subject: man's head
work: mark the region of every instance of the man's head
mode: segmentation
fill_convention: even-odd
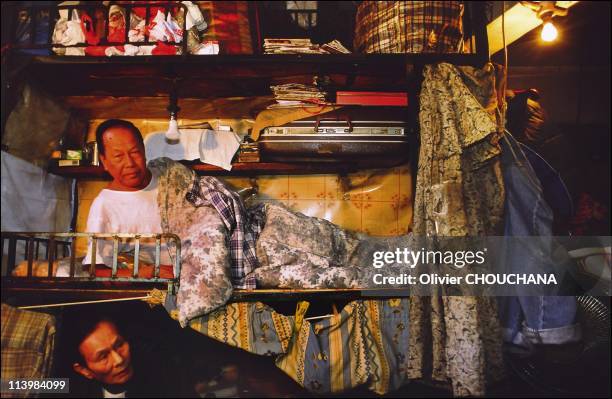
[[[98,320],[94,319],[80,323],[75,332],[77,338],[74,344],[79,353],[75,353],[73,367],[74,371],[91,380],[96,380],[106,385],[126,384],[134,374],[131,359],[130,345],[119,331],[115,323],[109,319],[104,318]]]
[[[112,188],[123,191],[134,191],[142,189],[147,186],[150,180],[150,174],[146,166],[145,150],[142,136],[139,130],[131,123],[127,121],[118,119],[110,119],[99,125],[96,131],[96,139],[98,146],[100,159],[106,171],[113,177]]]

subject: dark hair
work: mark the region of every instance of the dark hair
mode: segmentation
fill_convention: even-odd
[[[118,127],[122,127],[132,132],[138,143],[144,147],[144,143],[142,135],[139,129],[132,123],[128,121],[120,119],[110,119],[103,122],[97,127],[96,132],[96,141],[98,146],[98,150],[100,154],[105,154],[105,150],[103,140],[103,134],[108,130],[112,128]]]
[[[88,336],[94,332],[99,324],[105,322],[111,324],[116,328],[117,332],[123,336],[120,324],[110,316],[97,314],[84,314],[80,311],[78,314],[67,317],[63,320],[64,345],[67,357],[66,361],[71,364],[77,362],[85,366],[85,360],[80,352],[79,348],[82,343]]]

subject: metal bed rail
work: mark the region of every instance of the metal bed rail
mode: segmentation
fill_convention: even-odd
[[[181,265],[181,245],[180,238],[174,234],[155,234],[99,233],[65,233],[43,232],[1,232],[1,242],[2,264],[7,261],[6,267],[3,267],[2,277],[25,281],[43,280],[48,281],[83,281],[91,282],[126,281],[132,283],[145,283],[158,282],[167,283],[169,292],[175,292],[179,285]],[[102,277],[96,276],[96,248],[99,239],[113,239],[113,251],[110,277]],[[155,257],[153,278],[139,278],[139,257],[142,239],[155,239]],[[119,243],[125,239],[133,240],[134,248],[134,264],[132,275],[128,277],[121,277],[117,275],[118,267]],[[88,276],[76,275],[76,238],[86,238],[92,242],[92,253]],[[173,278],[160,278],[162,238],[166,241],[169,247],[175,252],[173,258]],[[58,247],[64,255],[69,251],[70,261],[70,271],[68,277],[53,277],[53,264],[57,259]],[[37,277],[33,275],[33,268],[34,260],[40,260],[40,244],[46,244],[44,258],[48,263],[47,277]],[[11,274],[15,268],[18,257],[18,242],[24,242],[24,250],[23,259],[27,261],[27,276],[19,277]]]

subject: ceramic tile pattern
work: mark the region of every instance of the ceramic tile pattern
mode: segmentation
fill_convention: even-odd
[[[399,167],[377,170],[367,170],[347,175],[323,175],[259,176],[253,179],[241,177],[228,177],[224,179],[238,190],[250,187],[256,184],[258,188],[257,202],[279,201],[296,211],[312,216],[324,218],[345,228],[379,236],[391,236],[404,234],[409,231],[412,221],[413,185],[412,173],[408,164]],[[106,182],[90,181],[80,181],[79,186],[79,212],[77,220],[77,231],[85,231],[87,215],[93,199],[106,184]],[[145,136],[152,132],[164,130],[167,125],[166,120],[131,120]],[[95,139],[95,128],[102,120],[92,120],[88,138]],[[86,249],[86,242],[77,242],[77,252],[84,253]],[[180,121],[187,123],[194,123],[199,121]],[[234,121],[228,121],[233,125]]]

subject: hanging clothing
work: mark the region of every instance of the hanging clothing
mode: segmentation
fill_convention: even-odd
[[[414,210],[413,234],[420,236],[469,236],[500,235],[503,224],[504,188],[499,159],[500,149],[496,142],[499,123],[495,116],[497,101],[494,71],[491,65],[481,70],[470,67],[459,68],[448,63],[425,66],[421,93],[419,118],[421,140]],[[410,359],[407,372],[411,378],[422,378],[451,384],[454,396],[484,395],[487,383],[498,380],[503,376],[502,341],[495,300],[491,297],[444,296],[446,286],[432,286],[435,293],[430,297],[410,297]]]
[[[528,346],[536,344],[564,344],[581,340],[580,324],[576,323],[577,305],[576,296],[556,296],[542,291],[542,296],[530,295],[499,297],[499,310],[505,341],[522,346]],[[534,236],[553,237],[553,211],[546,200],[546,194],[536,173],[518,141],[507,133],[501,141],[502,149],[503,174],[507,192],[505,201],[506,205],[505,237],[529,237]],[[532,256],[529,250],[519,253],[510,249],[503,257],[506,267],[513,272],[527,273],[536,271],[554,273],[557,268],[561,269],[563,265],[554,263],[552,252],[545,253],[544,257]],[[543,248],[550,249],[551,247],[542,245]]]
[[[50,378],[53,362],[53,355],[56,329],[54,317],[47,314],[21,310],[2,303],[1,308],[1,374],[3,380],[28,378],[35,379]],[[24,397],[33,394],[28,391],[21,391],[16,394],[8,392],[3,392],[3,397]]]
[[[319,394],[342,392],[367,383],[370,390],[381,395],[400,387],[408,382],[407,374],[409,342],[409,298],[397,299],[352,301],[337,314],[329,318],[311,322],[305,319],[309,303],[299,302],[295,316],[286,316],[259,302],[232,303],[191,321],[188,325],[195,331],[226,344],[260,355],[275,356],[276,365],[304,388]],[[165,305],[173,318],[177,317],[172,298],[168,295]]]

